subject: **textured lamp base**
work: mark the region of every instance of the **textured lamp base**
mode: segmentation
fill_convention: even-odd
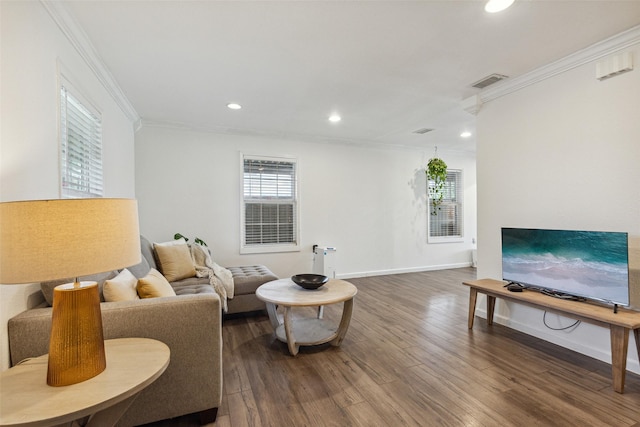
[[[57,286],[54,290],[52,322],[47,375],[47,384],[51,386],[64,386],[78,383],[89,379],[101,373],[106,367],[106,362],[98,285],[94,282],[77,282]]]

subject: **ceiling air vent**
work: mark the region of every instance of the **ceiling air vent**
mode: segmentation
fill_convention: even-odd
[[[482,89],[493,84],[498,82],[504,79],[508,78],[508,76],[499,74],[493,74],[486,77],[471,85],[473,87],[477,88]]]
[[[434,130],[435,129],[426,128],[422,128],[414,131],[411,133],[420,134],[425,134]]]

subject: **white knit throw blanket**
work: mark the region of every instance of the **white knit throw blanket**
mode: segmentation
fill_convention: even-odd
[[[211,285],[220,297],[224,312],[227,313],[227,299],[232,299],[234,296],[234,283],[232,273],[227,269],[220,266],[212,260],[210,253],[207,249],[198,244],[190,244],[190,249],[197,277],[208,277]]]

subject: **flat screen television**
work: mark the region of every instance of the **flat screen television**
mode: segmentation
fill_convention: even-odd
[[[502,262],[503,280],[518,283],[524,286],[563,295],[580,297],[612,304],[629,305],[628,232],[609,232],[562,230],[507,228],[502,228]]]

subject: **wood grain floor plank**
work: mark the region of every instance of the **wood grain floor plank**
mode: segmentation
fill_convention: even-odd
[[[342,351],[338,349],[330,349],[333,351],[328,351],[321,360],[318,361],[318,368],[322,373],[323,380],[327,385],[328,389],[337,405],[342,408],[346,408],[366,401],[362,394],[354,384],[353,379],[355,374],[353,368],[355,362]]]
[[[398,372],[419,364],[419,361],[406,352],[390,343],[384,341],[379,343],[365,343],[361,342],[350,345],[348,350],[351,356],[365,372],[368,375],[378,384],[382,384],[398,380]]]
[[[233,323],[225,325],[223,329],[223,381],[226,394],[234,394],[242,390],[250,389],[251,387],[244,362],[236,356],[241,353],[244,346],[254,346],[254,338],[249,332],[248,328],[242,327],[238,327]]]
[[[346,408],[347,413],[348,412],[350,421],[347,425],[355,427],[384,427],[389,426],[376,412],[369,402],[364,401],[357,403]]]
[[[464,385],[466,392],[474,395],[478,395],[488,393],[500,393],[508,391],[512,385],[502,377],[489,375],[485,370],[481,369],[473,363],[469,363],[464,359],[456,355],[446,351],[432,347],[428,349],[417,346],[405,350],[417,359],[421,361],[421,365],[426,365],[443,373],[451,381],[457,381],[458,384]],[[470,382],[470,377],[475,380]]]
[[[289,384],[293,394],[304,411],[309,421],[310,425],[317,425],[321,424],[330,425],[344,425],[348,419],[347,413],[343,411],[342,407],[335,402],[335,398],[329,385],[324,379],[325,373],[319,369],[320,363],[324,356],[320,357],[318,353],[305,355],[307,356],[299,359],[293,358],[289,358],[284,362],[287,367],[287,371],[296,381]]]
[[[240,392],[228,395],[229,417],[234,427],[260,427],[264,425],[262,422],[257,403],[251,390],[242,390]]]

